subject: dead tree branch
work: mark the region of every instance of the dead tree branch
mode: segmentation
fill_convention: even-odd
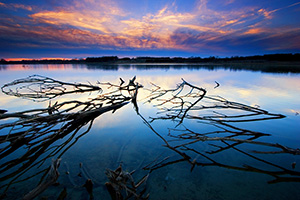
[[[56,97],[67,94],[78,93],[90,92],[95,91],[102,92],[102,89],[98,86],[93,85],[89,84],[75,83],[70,83],[57,80],[48,77],[37,75],[33,75],[23,79],[19,79],[12,82],[6,84],[1,87],[2,92],[9,95],[31,99],[35,101],[43,101],[55,98]]]
[[[284,115],[271,113],[260,108],[254,107],[237,102],[230,101],[220,96],[207,96],[205,90],[182,80],[182,83],[178,84],[176,88],[166,90],[154,84],[155,89],[151,90],[149,102],[153,103],[158,110],[157,115],[153,117],[148,121],[139,113],[143,122],[164,142],[166,147],[182,157],[176,160],[163,159],[159,162],[145,168],[151,171],[169,165],[179,162],[187,162],[191,164],[191,171],[196,166],[217,166],[237,170],[258,172],[270,175],[276,178],[272,183],[284,181],[300,181],[300,172],[293,171],[254,156],[238,149],[237,146],[245,144],[251,144],[253,148],[252,153],[262,153],[269,154],[282,153],[296,155],[300,155],[300,149],[291,148],[277,143],[271,143],[259,141],[259,138],[265,136],[272,136],[269,134],[240,128],[232,123],[252,122],[284,118]],[[241,153],[248,157],[272,166],[279,169],[279,171],[258,170],[254,167],[250,167],[246,165],[240,167],[221,163],[211,158],[212,154],[220,153],[228,149],[232,149]],[[175,128],[169,128],[169,132],[168,137],[174,140],[169,140],[156,131],[152,124],[155,120],[168,120],[177,122]],[[193,131],[185,126],[183,120],[190,120],[198,122],[198,124],[209,127],[208,131],[200,132],[201,126],[197,131]],[[207,143],[211,147],[217,148],[217,150],[201,152],[198,148],[203,143]],[[261,151],[255,150],[260,146],[266,148],[278,149],[275,151]],[[293,176],[292,178],[287,178],[282,175]],[[179,125],[184,128],[179,130]],[[205,158],[208,162],[201,161]]]
[[[0,160],[20,151],[21,148],[26,150],[23,154],[16,158],[13,157],[5,161],[0,163],[0,181],[10,180],[9,183],[2,185],[0,188],[6,187],[5,191],[30,169],[37,166],[41,166],[47,159],[56,156],[59,158],[81,137],[89,132],[95,119],[101,115],[110,111],[114,112],[129,103],[136,101],[137,93],[138,89],[142,87],[132,79],[127,86],[112,85],[105,93],[87,101],[82,101],[74,100],[70,101],[58,102],[45,108],[35,109],[12,113],[5,113],[0,115],[1,124],[0,125],[0,130],[7,133],[0,136],[0,142],[1,146],[0,153]],[[99,90],[100,87],[96,86],[80,84],[71,84],[40,76],[34,76],[27,79],[21,79],[5,85],[4,89],[12,85],[18,85],[19,88],[30,88],[31,93],[26,93],[18,92],[9,94],[16,94],[20,97],[30,98],[34,100],[49,99],[66,94],[79,91]],[[67,92],[63,89],[56,88],[65,88],[66,85],[76,87],[73,91]],[[37,91],[31,87],[37,85],[41,89]],[[57,143],[57,141],[64,138],[64,143]],[[122,94],[127,90],[128,94]],[[82,87],[88,88],[86,90]],[[25,86],[20,85],[25,84]]]
[[[106,176],[108,177],[109,181],[105,183],[107,189],[112,199],[116,200],[127,199],[138,199],[145,200],[149,198],[149,194],[145,195],[144,195],[146,191],[146,187],[143,188],[145,189],[141,189],[140,188],[144,183],[145,186],[147,180],[149,176],[149,173],[142,177],[136,184],[132,176],[135,171],[129,172],[124,171],[122,167],[122,165],[121,165],[115,170],[107,169],[106,172]],[[137,190],[140,189],[140,191],[140,192]]]

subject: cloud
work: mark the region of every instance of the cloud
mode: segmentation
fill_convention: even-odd
[[[91,29],[103,32],[104,33],[110,33],[110,32],[107,27],[106,27],[102,24],[108,20],[108,19],[102,16],[102,17],[97,18],[87,15],[83,13],[79,13],[62,11],[55,12],[51,11],[45,11],[47,12],[42,12],[30,15],[33,19],[42,23],[44,23],[56,25],[68,25],[73,26],[78,28],[82,28]]]
[[[214,6],[211,1],[203,0],[195,1],[189,10],[181,11],[174,0],[172,4],[161,5],[159,9],[143,13],[132,10],[124,10],[117,1],[104,0],[100,1],[92,0],[67,0],[53,3],[55,6],[46,8],[30,6],[21,4],[8,4],[0,3],[0,7],[28,10],[27,17],[1,15],[0,40],[7,44],[18,46],[26,46],[34,48],[40,47],[79,48],[120,49],[140,49],[144,50],[161,49],[183,50],[193,52],[204,52],[209,51],[224,52],[244,48],[253,48],[270,49],[284,49],[292,48],[297,49],[298,42],[291,42],[300,38],[296,35],[300,32],[291,26],[285,26],[286,30],[276,26],[274,19],[275,14],[280,10],[299,5],[300,2],[276,9],[264,8],[257,6],[245,6],[237,7],[237,1],[228,0]],[[217,5],[227,6],[226,10]]]
[[[28,10],[28,11],[32,11],[33,10],[31,6],[27,6],[22,4],[11,4],[14,8]]]
[[[272,19],[272,18],[271,14],[275,11],[268,11],[265,9],[262,8],[258,10],[258,13],[262,15],[267,19]]]
[[[120,34],[139,37],[144,37],[150,39],[152,37],[159,38],[157,37],[164,38],[169,37],[170,34],[179,27],[184,26],[188,26],[184,24],[196,17],[192,14],[188,13],[182,13],[174,12],[166,6],[160,10],[156,13],[153,14],[149,13],[139,18],[123,20],[120,22],[125,25],[123,30],[121,30]]]
[[[254,34],[259,34],[265,32],[264,29],[260,28],[253,28],[249,29],[243,33],[246,35],[251,34],[249,35]]]
[[[7,4],[0,2],[0,6],[3,7],[10,9],[21,9],[29,11],[32,11],[33,10],[32,6],[21,4],[17,4],[11,3]]]
[[[12,45],[18,48],[24,47],[33,48],[87,48],[112,49],[127,50],[131,48],[144,49],[148,49],[170,47],[167,43],[163,38],[158,38],[150,40],[142,39],[134,37],[125,37],[121,35],[108,35],[104,34],[96,33],[90,30],[82,30],[77,28],[73,28],[68,26],[56,26],[56,24],[52,24],[45,26],[39,26],[38,29],[32,29],[32,27],[28,25],[22,25],[21,27],[16,25],[4,24],[4,26],[0,28],[0,32],[1,36],[0,40],[2,44]],[[13,35],[15,37],[10,37]]]
[[[300,28],[294,28],[296,29],[283,30],[281,29],[276,32],[274,32],[267,37],[262,38],[261,41],[264,42],[265,45],[267,50],[277,51],[280,50],[299,50],[300,44]]]
[[[286,9],[292,7],[299,5],[300,5],[300,2],[297,2],[286,6],[271,10],[267,11],[269,10],[262,8],[258,10],[258,13],[262,14],[266,19],[272,19],[273,17],[273,13]]]
[[[51,11],[47,10],[32,14],[29,16],[36,21],[42,23],[57,25],[65,25],[80,29],[88,29],[92,30],[99,31],[106,34],[111,34],[115,32],[109,29],[114,29],[119,26],[115,26],[118,20],[118,17],[122,17],[126,14],[111,1],[97,1],[87,0],[85,1],[72,1],[65,3],[69,5],[63,5],[52,10]]]
[[[128,18],[124,11],[120,15],[115,12],[116,11],[103,13],[101,10],[111,10],[104,6],[103,4],[99,12],[92,10],[86,11],[89,6],[81,7],[81,3],[76,3],[73,7],[66,10],[58,9],[58,11],[44,11],[30,15],[33,20],[39,23],[49,24],[54,26],[69,27],[73,29],[85,30],[86,43],[93,41],[94,44],[103,45],[109,45],[107,41],[111,42],[110,46],[120,48],[140,48],[144,49],[163,48],[172,48],[173,44],[170,40],[170,34],[179,27],[184,26],[190,26],[183,24],[195,17],[189,13],[179,13],[173,12],[166,6],[154,14],[149,13],[143,16],[132,18]],[[78,38],[76,35],[70,38]],[[114,7],[115,10],[121,10],[115,7]],[[92,0],[88,3],[94,3]]]

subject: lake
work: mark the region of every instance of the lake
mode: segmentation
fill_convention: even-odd
[[[14,90],[20,97],[0,93],[1,109],[9,110],[1,116],[0,133],[1,140],[0,181],[0,194],[3,199],[22,199],[26,195],[40,199],[86,199],[110,199],[114,195],[139,195],[146,197],[149,193],[149,199],[291,199],[300,199],[300,113],[300,73],[267,73],[258,71],[232,70],[220,67],[212,69],[186,65],[130,65],[0,65],[0,85],[2,86],[15,80],[23,79],[2,89],[11,94]],[[35,89],[50,94],[51,92],[60,93],[57,97],[49,99],[24,94],[34,94]],[[67,83],[93,85],[102,89],[83,92],[78,85],[63,85]],[[32,77],[45,82],[39,85],[27,76],[41,75]],[[78,91],[67,95],[60,91]],[[134,86],[129,92],[124,86]],[[117,176],[115,182],[107,177]],[[118,192],[115,187],[116,183],[120,187]],[[55,161],[61,163],[55,167]],[[55,175],[49,175],[54,169]],[[59,83],[52,80],[64,81]],[[52,110],[46,109],[53,106]],[[28,110],[38,109],[33,112]]]

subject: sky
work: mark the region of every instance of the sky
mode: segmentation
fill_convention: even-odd
[[[122,57],[153,56],[185,57],[196,56],[204,57],[213,56],[225,57],[255,55],[278,53],[300,53],[300,1],[286,0],[163,0],[43,0],[39,1],[33,0],[0,0],[0,58],[8,59],[28,58],[32,59],[53,58],[83,58],[95,56],[107,56],[112,55]]]

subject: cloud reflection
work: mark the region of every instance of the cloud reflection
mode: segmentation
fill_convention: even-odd
[[[132,78],[134,73],[137,77],[136,81],[148,89],[153,88],[152,83],[166,89],[170,89],[175,88],[177,84],[181,82],[181,78],[189,82],[194,85],[201,87],[207,90],[207,95],[212,96],[217,95],[232,101],[240,102],[248,105],[259,106],[264,109],[284,114],[290,114],[291,110],[300,110],[298,101],[300,92],[300,88],[297,87],[300,83],[299,75],[290,76],[289,74],[278,74],[280,75],[253,73],[254,72],[219,70],[220,71],[196,70],[190,71],[187,69],[165,71],[161,69],[151,70],[127,70],[116,73],[115,71],[89,70],[85,68],[70,68],[64,65],[58,65],[51,68],[33,68],[24,67],[18,67],[14,68],[13,75],[19,78],[25,78],[24,74],[41,73],[52,78],[59,80],[63,80],[67,82],[87,83],[96,84],[97,81],[104,82],[110,82],[118,85],[121,76],[126,82]],[[49,102],[44,102],[37,104],[32,104],[32,101],[7,96],[2,93],[0,97],[2,104],[1,109],[13,110],[18,109],[28,109],[34,106],[41,107],[47,107]],[[93,93],[70,95],[65,95],[59,99],[55,99],[51,102],[60,101],[66,101],[74,99],[81,101],[86,101],[90,98],[96,97],[100,93],[94,92]],[[135,115],[131,105],[126,105],[125,109],[121,109],[113,115],[109,115],[100,120],[104,123],[99,125],[99,128],[111,123],[115,118],[125,112],[133,112],[132,115]],[[138,96],[138,104],[146,108],[151,108],[152,105],[144,104],[149,94],[148,90],[140,89]],[[7,75],[11,69],[1,75],[2,84],[13,81],[14,78]],[[65,73],[62,73],[62,69],[68,70],[69,77],[65,78]],[[214,90],[216,80],[221,85]],[[119,123],[125,120],[121,118]],[[103,89],[107,89],[104,85]],[[12,104],[11,102],[17,102]]]

